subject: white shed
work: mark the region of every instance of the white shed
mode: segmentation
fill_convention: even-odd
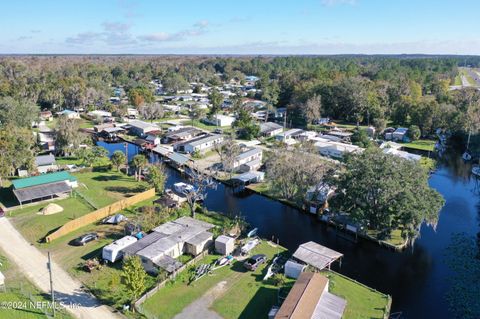
[[[122,249],[123,249],[133,244],[137,241],[137,238],[136,238],[132,236],[126,236],[104,247],[102,251],[102,258],[107,261],[114,262],[118,260],[123,256]]]
[[[215,241],[215,251],[220,254],[225,255],[229,255],[233,252],[235,245],[235,239],[231,237],[224,235],[220,235]]]
[[[305,270],[306,266],[306,265],[298,263],[292,260],[288,260],[285,265],[284,269],[285,275],[286,277],[293,278],[295,279],[299,277],[301,273]]]

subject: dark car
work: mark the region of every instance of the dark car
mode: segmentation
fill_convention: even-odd
[[[244,263],[244,267],[249,270],[251,270],[253,271],[257,269],[259,265],[263,264],[262,263],[266,262],[267,259],[266,255],[262,254],[258,254],[251,257]]]
[[[80,246],[82,246],[91,241],[97,240],[98,239],[98,235],[95,233],[88,233],[77,238],[73,241],[73,245]]]

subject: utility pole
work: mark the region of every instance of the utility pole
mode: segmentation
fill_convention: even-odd
[[[51,256],[49,251],[48,254],[48,260],[47,267],[49,271],[50,283],[51,295],[51,299],[53,310],[53,317],[55,317],[55,300],[53,286],[52,269]]]
[[[128,156],[128,143],[126,142],[124,143],[126,158],[126,175],[128,176],[129,171]]]

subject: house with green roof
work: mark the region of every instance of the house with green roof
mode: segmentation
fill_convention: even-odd
[[[71,193],[72,189],[78,186],[77,179],[68,172],[64,171],[49,173],[31,177],[23,178],[12,181],[14,194],[21,205],[26,202],[38,201],[50,199],[57,197],[65,196],[66,194]]]

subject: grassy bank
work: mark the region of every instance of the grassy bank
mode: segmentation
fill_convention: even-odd
[[[342,319],[370,318],[373,319],[375,318],[382,319],[390,312],[390,302],[389,297],[370,288],[358,283],[353,280],[335,272],[326,271],[321,273],[329,278],[329,291],[334,294],[343,298],[348,302]]]
[[[434,140],[430,140],[420,139],[422,140],[418,140],[407,143],[403,143],[402,146],[412,149],[424,151],[428,151],[432,152],[434,149],[434,148],[436,141]]]

